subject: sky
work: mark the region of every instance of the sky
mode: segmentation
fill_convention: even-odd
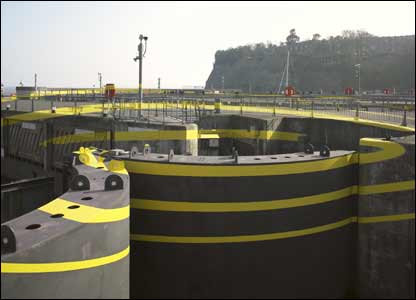
[[[103,73],[103,83],[113,83],[118,87],[138,88],[138,62],[134,62],[140,34],[148,36],[147,50],[143,66],[143,88],[156,88],[159,77],[163,88],[181,88],[185,86],[204,86],[213,66],[216,51],[249,44],[284,41],[290,29],[294,28],[301,40],[311,39],[314,33],[318,33],[324,38],[341,34],[343,30],[365,30],[374,35],[383,36],[415,35],[415,1],[369,1],[345,2],[331,1],[315,2],[311,1],[303,2],[284,1],[278,2],[247,1],[197,2],[122,2],[33,2],[1,1],[1,82],[6,86],[16,86],[21,81],[26,85],[34,85],[34,73],[38,74],[38,86],[59,87],[99,87],[98,72]]]

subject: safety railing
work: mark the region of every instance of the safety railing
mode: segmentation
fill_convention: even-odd
[[[109,100],[101,95],[66,95],[51,97],[47,101],[23,100],[18,100],[10,102],[2,102],[2,109],[30,112],[50,110],[59,111],[66,107],[65,113],[75,114],[90,113],[99,113],[103,115],[109,115],[119,119],[155,118],[164,122],[169,118],[185,122],[193,122],[204,116],[213,113],[215,99],[220,98],[222,105],[222,111],[238,114],[253,113],[272,114],[270,115],[283,114],[317,117],[321,116],[328,117],[334,116],[377,121],[403,125],[413,127],[415,123],[415,102],[406,98],[402,99],[388,98],[340,97],[280,97],[276,96],[262,97],[251,96],[247,97],[236,95],[232,97],[221,98],[217,96],[207,95],[192,96],[180,95],[147,95],[140,105],[136,95],[119,95]]]

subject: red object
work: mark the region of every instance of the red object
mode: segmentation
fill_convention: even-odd
[[[351,87],[347,87],[346,89],[345,87],[344,93],[347,95],[352,95],[353,93],[353,89]]]
[[[115,96],[115,85],[113,84],[106,84],[105,87],[105,93],[106,97],[107,97],[111,98]]]
[[[390,94],[391,93],[390,89],[386,88],[383,90],[384,94]]]
[[[295,94],[295,90],[292,86],[288,86],[287,88],[286,86],[285,92],[285,96],[291,96]]]

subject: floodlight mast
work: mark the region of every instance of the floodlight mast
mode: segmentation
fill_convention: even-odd
[[[142,78],[143,59],[145,56],[147,48],[147,43],[148,37],[141,34],[140,33],[139,38],[140,42],[138,46],[138,54],[139,55],[134,58],[135,63],[138,59],[139,61],[139,85],[138,96],[140,105],[139,106],[139,114],[141,117],[141,110],[143,98]],[[143,47],[143,40],[145,41],[144,46],[144,50]]]

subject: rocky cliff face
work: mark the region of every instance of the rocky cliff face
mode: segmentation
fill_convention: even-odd
[[[289,74],[289,85],[293,86],[300,91],[317,91],[321,89],[325,92],[329,93],[333,91],[340,92],[346,87],[358,88],[358,80],[356,64],[360,64],[361,90],[372,90],[388,88],[395,88],[399,90],[405,90],[414,89],[415,59],[415,35],[410,36],[386,37],[346,38],[339,37],[322,40],[311,40],[297,43],[293,48],[290,55]],[[255,92],[274,92],[278,89],[286,63],[288,49],[286,45],[256,44],[216,52],[214,67],[206,83],[206,89],[222,89],[223,85],[225,89],[240,89],[247,92],[251,90]]]

